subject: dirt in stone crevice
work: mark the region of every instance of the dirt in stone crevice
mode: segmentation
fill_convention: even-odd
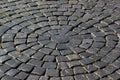
[[[2,26],[2,23],[0,21],[0,26]]]

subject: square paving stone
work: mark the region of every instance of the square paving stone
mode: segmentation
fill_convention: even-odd
[[[80,59],[79,55],[73,54],[71,55],[67,55],[66,57],[70,60],[75,60]]]
[[[15,51],[15,48],[12,46],[10,47],[5,48],[5,50],[7,53],[10,52]]]
[[[13,59],[8,61],[7,60],[6,64],[14,68],[18,66],[21,62],[17,60]]]
[[[52,68],[50,69],[56,68],[56,63],[54,62],[45,62],[43,65],[44,68]]]
[[[29,75],[27,79],[28,80],[38,80],[39,78],[39,76],[35,75]]]
[[[103,70],[99,70],[94,73],[99,76],[101,78],[107,75],[107,73]]]
[[[85,68],[89,74],[90,73],[96,71],[98,69],[96,67],[92,65],[87,65],[89,66],[85,66]]]
[[[120,61],[117,60],[110,65],[112,65],[118,68],[120,68]]]
[[[16,69],[11,69],[5,73],[10,76],[14,76],[20,71]]]
[[[103,67],[107,66],[107,63],[100,61],[98,61],[94,63],[95,66],[99,68],[103,68]]]
[[[75,78],[75,80],[88,80],[86,76],[81,74],[79,75],[74,76]]]
[[[67,63],[70,69],[71,68],[76,66],[80,66],[80,62],[78,61],[69,61],[71,62],[67,62]]]
[[[58,56],[57,58],[56,56],[56,61],[59,62],[63,62],[68,61],[67,57],[63,56]]]
[[[55,42],[51,42],[47,44],[46,47],[48,47],[52,49],[55,49],[56,45],[56,43]]]
[[[54,69],[47,69],[46,72],[46,76],[57,76],[55,77],[59,76],[59,71]]]
[[[9,70],[11,68],[9,66],[4,64],[5,65],[0,66],[0,71],[5,73],[5,72]]]
[[[55,59],[55,57],[54,56],[46,55],[43,59],[43,61],[54,61]]]
[[[38,53],[37,51],[34,55],[30,56],[35,59],[41,60],[45,55],[44,53],[38,51]]]
[[[68,50],[62,50],[59,52],[63,55],[67,55],[72,54],[72,51]]]
[[[3,55],[5,56],[0,56],[0,62],[2,63],[10,59],[11,57],[7,55]]]
[[[25,72],[21,72],[19,73],[14,77],[22,80],[23,80],[27,78],[28,74],[25,73]]]
[[[30,58],[26,56],[21,56],[18,58],[16,58],[22,62],[27,62]]]
[[[16,78],[9,76],[5,76],[0,80],[18,80]]]
[[[18,69],[26,72],[30,72],[32,70],[33,66],[26,64],[22,63],[24,64],[21,64],[18,68]]]
[[[45,54],[50,54],[52,51],[52,49],[47,48],[43,48],[39,50],[41,52]]]
[[[108,66],[103,69],[108,73],[106,74],[110,74],[114,72],[117,68],[111,65]]]
[[[50,80],[60,80],[60,77],[51,77]]]
[[[8,54],[8,55],[15,59],[16,58],[20,57],[22,55],[19,55],[19,52],[15,51],[13,51]]]
[[[66,77],[62,77],[62,80],[74,80],[73,76],[68,76]]]
[[[6,42],[1,44],[3,48],[14,46],[14,43],[12,42]]]
[[[49,77],[43,76],[41,76],[39,80],[48,80]]]
[[[34,67],[33,71],[32,72],[33,74],[42,75],[45,73],[45,69],[40,67]]]
[[[120,74],[119,74],[115,72],[115,73],[109,75],[109,78],[113,80],[119,80],[120,78]]]
[[[40,61],[36,59],[33,59],[29,60],[28,64],[32,65],[33,66],[41,66],[43,63],[43,61]]]
[[[7,54],[3,49],[0,49],[0,56]]]
[[[24,51],[21,53],[29,57],[35,53],[36,51],[32,49],[28,49]]]
[[[17,46],[16,45],[16,49],[20,52],[21,52],[26,49],[28,48],[28,46],[24,44],[22,44]]]
[[[61,71],[61,76],[70,76],[74,74],[72,69],[65,69]]]
[[[15,45],[21,44],[26,42],[26,39],[15,39],[14,41]]]
[[[73,68],[74,74],[79,74],[88,72],[84,69],[86,68],[80,67],[75,67]]]
[[[56,54],[56,56],[61,54],[60,53],[58,50],[52,50],[54,51],[50,54],[55,56]]]
[[[84,75],[90,80],[95,80],[99,79],[99,77],[93,73],[88,74]]]
[[[66,62],[59,62],[57,67],[60,69],[65,69],[69,67],[67,65]]]

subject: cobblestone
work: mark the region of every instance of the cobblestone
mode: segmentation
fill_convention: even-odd
[[[120,9],[120,0],[93,0],[95,1],[89,0],[2,0],[0,3],[0,61],[0,80],[58,80],[114,80],[119,80],[120,78],[120,49]]]

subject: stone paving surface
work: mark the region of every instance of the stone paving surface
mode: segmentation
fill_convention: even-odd
[[[46,0],[48,1],[42,0],[0,0],[0,80],[120,80],[120,0]]]

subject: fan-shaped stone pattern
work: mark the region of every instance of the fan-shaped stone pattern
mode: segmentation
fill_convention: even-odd
[[[2,24],[0,27],[0,79],[3,80],[61,80],[100,80],[106,80],[110,79],[115,80],[120,80],[120,51],[119,52],[120,46],[120,4],[119,0],[73,0],[23,0],[4,0],[0,2],[0,19]]]

